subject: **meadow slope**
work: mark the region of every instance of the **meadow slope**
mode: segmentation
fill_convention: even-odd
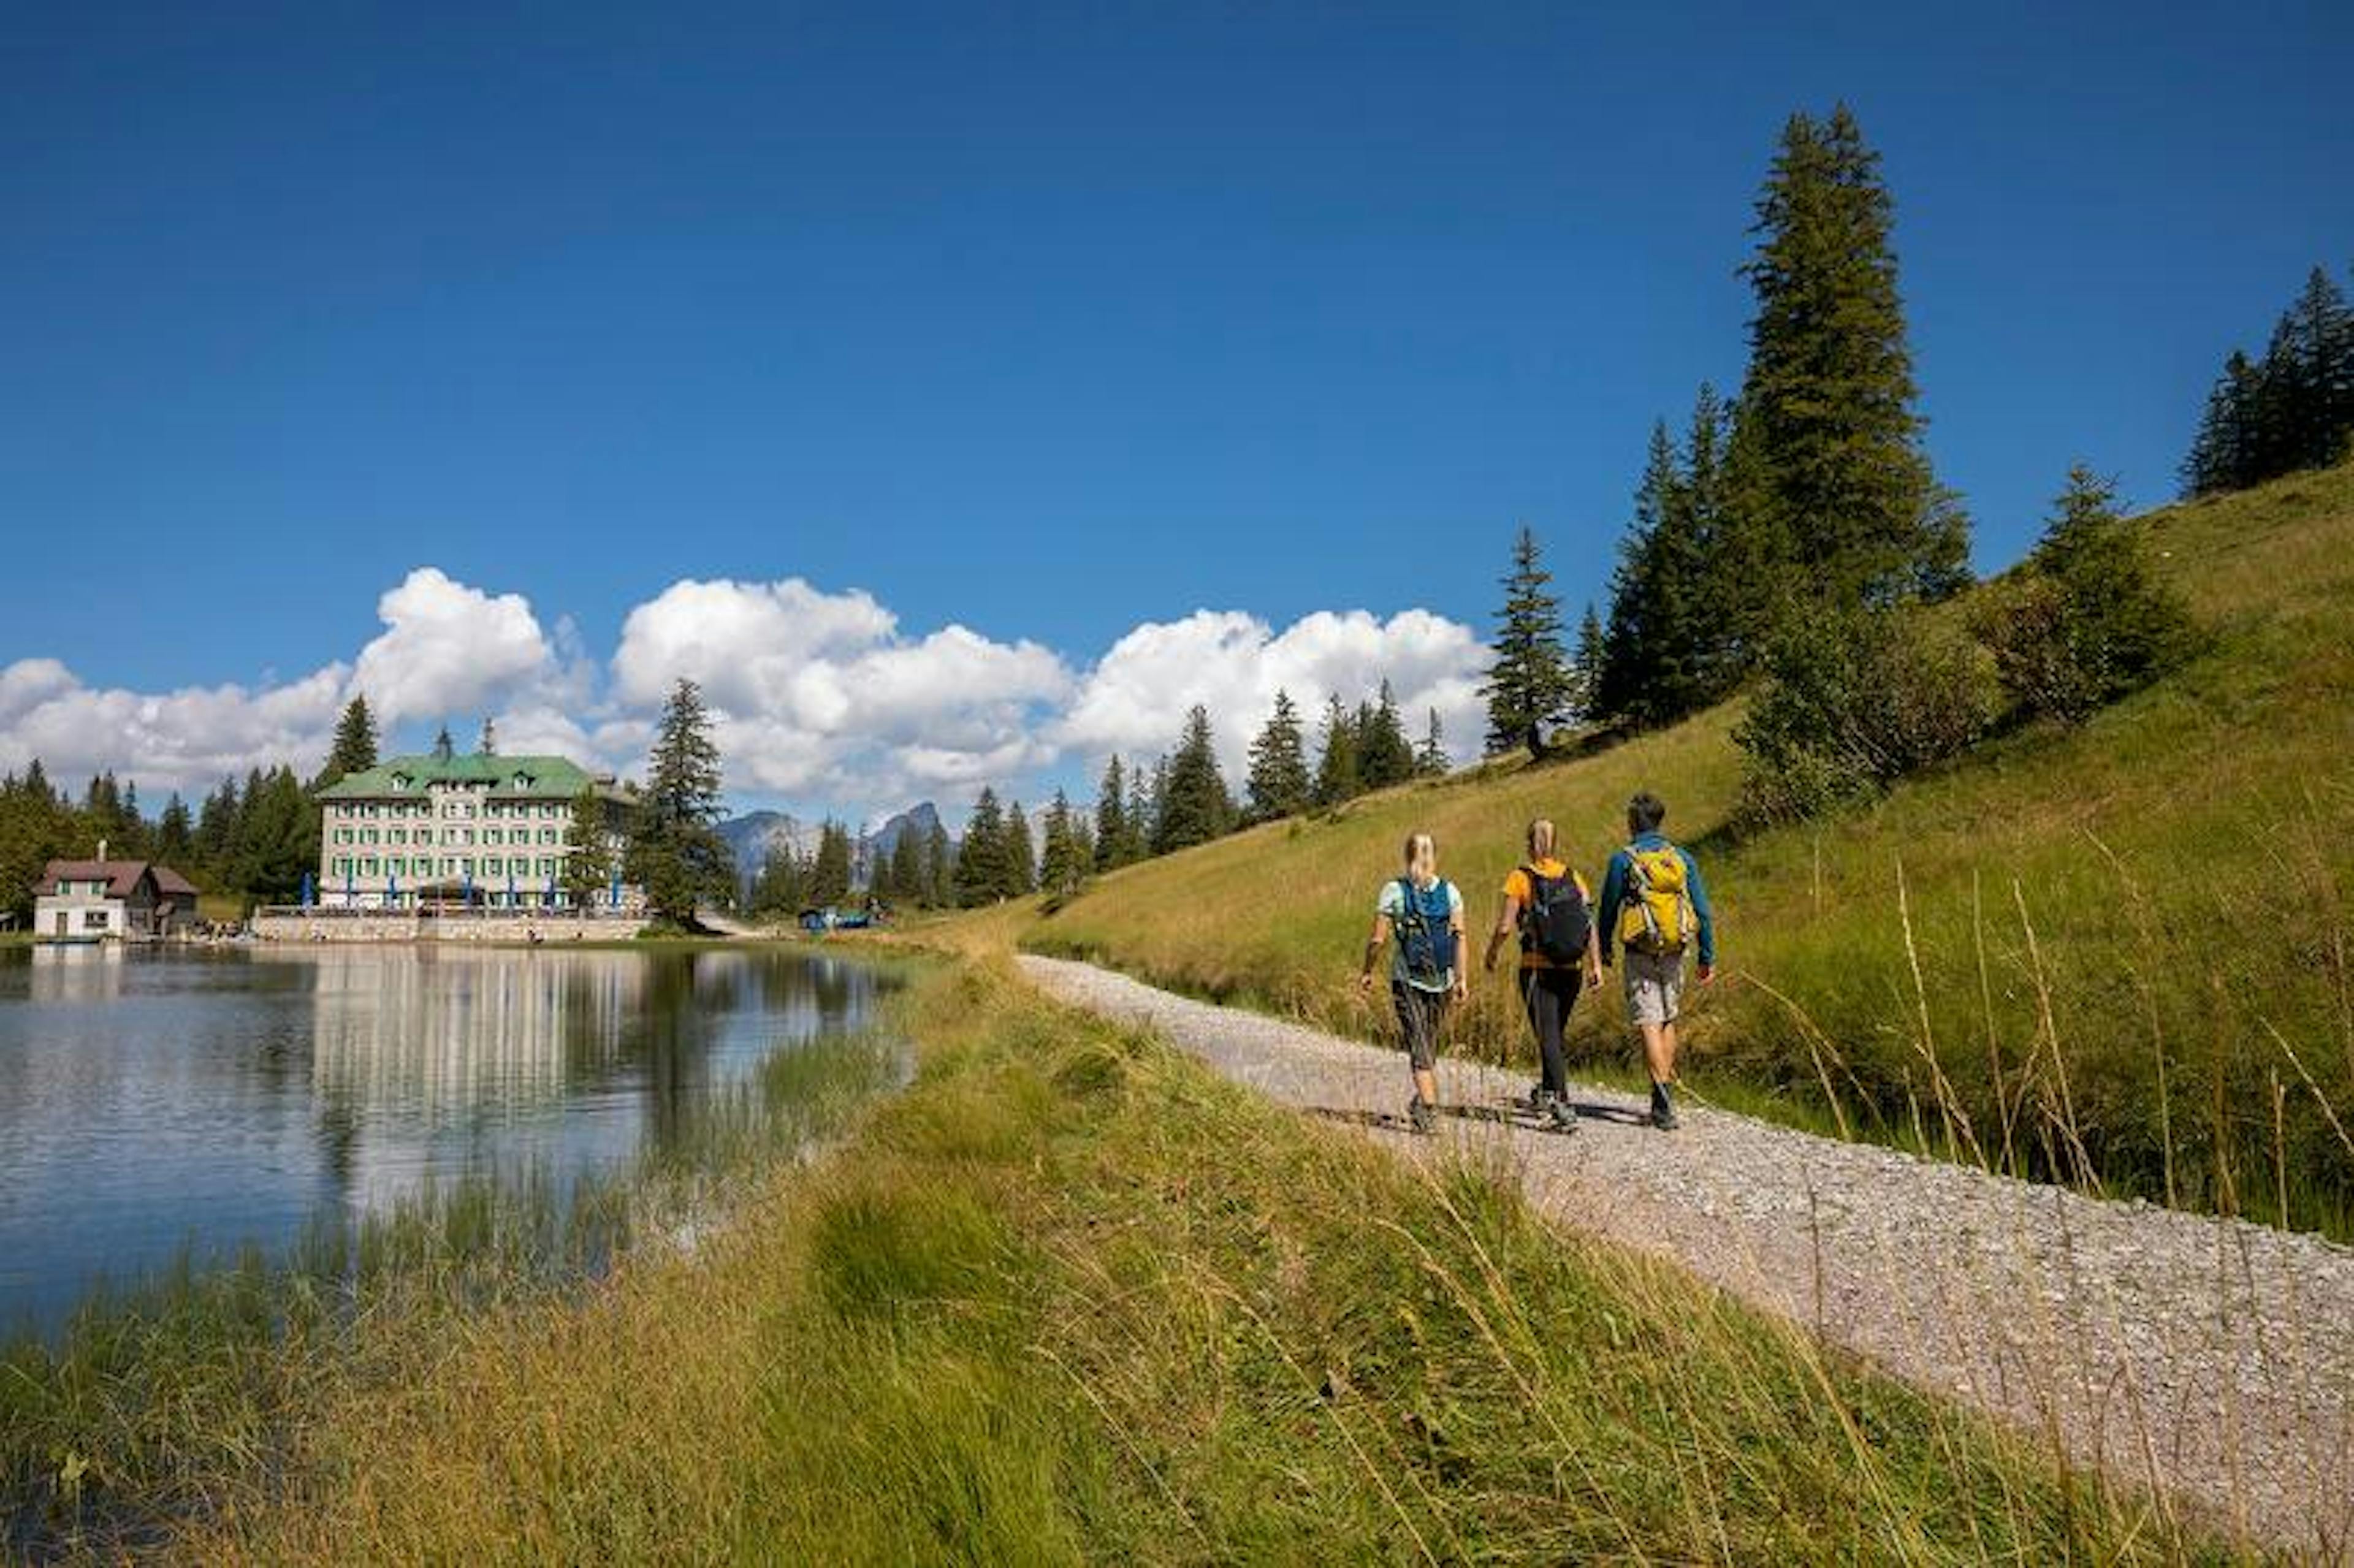
[[[1684,1073],[1694,1091],[1747,1110],[2110,1192],[2354,1235],[2354,977],[2347,899],[2354,846],[2354,465],[2153,513],[2143,520],[2161,567],[2190,600],[2208,637],[2189,665],[2073,730],[2035,726],[2008,735],[1849,815],[1746,835],[1735,833],[1737,701],[1670,730],[1543,767],[1494,766],[1364,799],[1331,816],[1285,821],[1108,875],[1052,915],[1025,906],[965,917],[951,939],[1093,959],[1186,991],[1246,1003],[1363,1039],[1386,1028],[1351,983],[1373,893],[1409,829],[1429,828],[1483,929],[1529,817],[1555,818],[1573,862],[1598,877],[1631,791],[1650,787],[1670,802],[1670,831],[1702,855],[1719,911],[1726,975],[1697,1002]],[[1454,1022],[1453,1049],[1479,1057],[1526,1060],[1529,1049],[1508,983],[1485,983]],[[1582,1071],[1631,1065],[1616,994],[1581,1002],[1572,1031]]]

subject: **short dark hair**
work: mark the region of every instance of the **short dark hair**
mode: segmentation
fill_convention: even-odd
[[[1667,816],[1667,807],[1654,793],[1645,790],[1635,794],[1628,803],[1627,813],[1630,829],[1638,833],[1657,831]]]

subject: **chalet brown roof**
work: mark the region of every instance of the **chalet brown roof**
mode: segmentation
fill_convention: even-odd
[[[197,889],[175,870],[143,861],[58,860],[48,862],[35,890],[36,897],[54,896],[60,882],[107,879],[107,897],[129,899],[140,881],[152,872],[156,891],[164,895],[195,897]]]

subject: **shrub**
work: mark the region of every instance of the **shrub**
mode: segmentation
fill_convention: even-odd
[[[2193,642],[2188,609],[2151,574],[2140,530],[2116,512],[2115,486],[2080,464],[2073,468],[2045,535],[2018,576],[1986,595],[1973,618],[1974,630],[1988,650],[2005,694],[2020,715],[2073,723],[2150,681],[2179,659]]]
[[[1743,809],[1754,821],[1802,817],[1880,790],[1892,780],[1961,751],[1986,733],[1995,714],[1996,681],[1987,652],[1938,620],[1915,608],[1859,610],[1790,620],[1765,651],[1765,682],[1734,738],[1744,755]]]

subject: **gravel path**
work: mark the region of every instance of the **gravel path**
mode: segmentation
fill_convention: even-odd
[[[2084,1196],[1864,1144],[1843,1143],[1685,1103],[1681,1131],[1664,1135],[1640,1124],[1638,1098],[1576,1085],[1582,1131],[1567,1138],[1505,1112],[1531,1080],[1466,1062],[1441,1060],[1442,1138],[1415,1138],[1401,1114],[1411,1087],[1400,1056],[1263,1016],[1194,1001],[1084,964],[1023,956],[1022,969],[1052,995],[1108,1016],[1146,1022],[1222,1073],[1285,1104],[1341,1117],[1406,1155],[1505,1141],[1532,1202],[1558,1221],[1657,1254],[1928,1389],[1957,1396],[2061,1441],[2076,1462],[2145,1483],[2246,1537],[2320,1563],[2354,1563],[2354,1250],[2254,1225]]]

